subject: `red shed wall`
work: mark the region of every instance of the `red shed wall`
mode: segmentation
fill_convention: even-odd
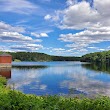
[[[0,56],[0,63],[11,63],[12,61],[12,56]]]

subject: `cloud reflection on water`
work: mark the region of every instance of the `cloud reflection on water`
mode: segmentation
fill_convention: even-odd
[[[12,69],[12,77],[8,82],[9,85],[13,83],[15,83],[15,89],[17,89],[22,91],[25,93],[31,93],[40,95],[51,94],[61,93],[68,94],[69,92],[69,90],[73,89],[79,92],[75,92],[77,93],[86,93],[89,95],[94,95],[99,94],[106,95],[110,96],[110,76],[109,74],[105,74],[102,72],[97,72],[97,73],[91,70],[84,68],[79,64],[75,64],[74,62],[67,62],[67,64],[62,62],[62,65],[51,66],[47,68],[37,69]],[[107,81],[103,80],[107,78],[108,79]]]

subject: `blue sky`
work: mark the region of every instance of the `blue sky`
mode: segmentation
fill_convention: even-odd
[[[110,0],[76,0],[0,0],[0,51],[9,51],[14,52],[23,51],[36,52],[40,52],[52,55],[71,56],[81,56],[85,54],[93,52],[109,50],[110,48],[110,15],[109,10],[110,4]]]

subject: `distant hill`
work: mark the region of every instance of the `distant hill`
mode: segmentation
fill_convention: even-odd
[[[67,56],[69,57],[65,56],[67,57],[63,56],[53,56],[42,53],[34,52],[7,52],[7,53],[12,55],[13,61],[80,61],[80,57],[73,57]],[[0,53],[4,53],[2,52],[0,52]]]
[[[98,52],[87,54],[83,56],[82,55],[81,61],[92,62],[103,62],[110,63],[110,50],[108,51]]]
[[[103,62],[110,63],[110,50],[108,51],[99,52],[91,53],[87,54],[82,56],[83,57],[69,56],[54,56],[43,53],[33,52],[7,52],[7,53],[12,55],[13,59],[13,61],[76,61],[91,62]],[[1,55],[3,52],[0,52]]]

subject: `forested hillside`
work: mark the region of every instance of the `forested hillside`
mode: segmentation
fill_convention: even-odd
[[[80,57],[71,57],[57,56],[53,56],[42,53],[32,52],[7,52],[12,55],[13,59],[13,61],[79,61],[80,59]],[[0,53],[2,53],[1,51]]]
[[[13,61],[17,61],[15,60],[22,61],[77,61],[92,62],[103,62],[110,63],[110,51],[104,51],[102,52],[98,52],[87,54],[81,57],[76,57],[72,56],[74,57],[68,56],[69,57],[65,56],[53,56],[42,53],[34,52],[7,52],[12,55],[13,59]],[[1,55],[3,52],[0,52]]]
[[[103,62],[110,63],[110,51],[105,51],[101,52],[98,52],[87,54],[83,56],[82,55],[81,61],[92,62]]]

